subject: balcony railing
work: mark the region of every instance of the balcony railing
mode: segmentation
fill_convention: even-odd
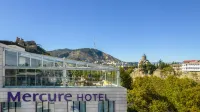
[[[4,87],[7,88],[11,87],[16,88],[20,88],[43,87],[53,87],[57,88],[62,87],[82,87],[86,86],[93,87],[117,87],[119,86],[118,81],[119,83],[119,79],[109,78],[100,80],[96,80],[92,78],[86,78],[88,79],[73,77],[43,77],[31,76],[27,77],[21,76],[14,77],[8,76],[10,77],[3,77],[4,81]]]

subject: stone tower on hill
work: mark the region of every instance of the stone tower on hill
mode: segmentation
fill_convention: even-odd
[[[149,63],[149,59],[148,61],[147,58],[145,54],[141,57],[143,58],[139,61],[138,66],[139,69],[141,67],[139,66]]]
[[[147,58],[145,54],[141,57],[143,58],[139,61],[138,66],[138,71],[143,74],[143,67],[141,66],[146,65],[149,63],[150,63],[148,59],[147,61]]]

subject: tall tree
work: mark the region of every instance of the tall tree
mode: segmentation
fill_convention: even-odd
[[[132,84],[133,80],[129,73],[127,71],[126,72],[124,68],[120,68],[120,73],[121,85],[126,88],[128,89],[132,89]]]

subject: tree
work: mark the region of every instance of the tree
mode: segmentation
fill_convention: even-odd
[[[148,74],[154,74],[152,73],[156,70],[156,66],[150,63],[147,63],[146,67],[147,67]]]
[[[161,71],[161,76],[164,78],[168,76],[169,75],[175,75],[175,73],[174,69],[170,66],[168,66],[164,67]]]
[[[133,90],[128,90],[127,98],[128,104],[128,112],[168,112],[166,111],[173,112],[199,112],[200,110],[200,84],[197,83],[193,80],[186,78],[180,79],[173,75],[168,75],[165,79],[157,77],[152,76],[148,77],[136,77],[132,85]]]
[[[149,110],[152,112],[165,112],[169,111],[169,104],[167,102],[158,100],[153,100],[149,107]]]
[[[170,66],[169,64],[165,63],[161,60],[159,60],[158,64],[158,68],[162,70],[164,68]]]
[[[197,73],[193,73],[191,74],[194,80],[196,81],[198,77],[198,74]]]
[[[149,62],[146,64],[141,64],[140,67],[143,73],[146,74],[154,74],[152,73],[156,70],[156,66],[152,64]]]
[[[132,82],[133,80],[129,73],[126,73],[128,72],[123,69],[125,68],[120,68],[120,73],[121,85],[124,87],[128,89],[132,89]]]

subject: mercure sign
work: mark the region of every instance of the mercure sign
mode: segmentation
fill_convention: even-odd
[[[68,93],[67,94],[61,93],[56,93],[52,94],[48,93],[25,93],[21,94],[21,92],[15,92],[15,94],[11,93],[13,92],[8,92],[7,94],[7,98],[8,102],[14,101],[19,102],[23,101],[27,102],[34,101],[39,101],[35,99],[39,99],[41,102],[45,102],[47,101],[51,102],[54,101],[52,102],[61,101],[72,101],[72,96],[73,98],[72,94]],[[76,96],[75,96],[77,101],[108,101],[107,95],[106,94],[102,94],[100,93],[98,94],[76,94]]]

